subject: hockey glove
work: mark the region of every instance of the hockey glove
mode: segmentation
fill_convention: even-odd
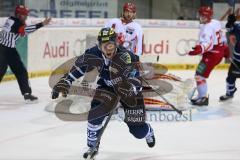
[[[201,45],[197,45],[191,49],[193,49],[193,51],[191,51],[187,54],[190,55],[197,55],[202,53],[202,49]]]
[[[117,36],[117,40],[118,44],[122,45],[123,44],[125,40],[124,41],[124,37],[122,33],[119,33]]]
[[[227,23],[225,27],[227,28],[231,28],[235,22],[236,20],[236,16],[234,14],[230,14],[227,19]]]
[[[62,79],[53,87],[52,94],[52,99],[55,99],[59,97],[59,93],[63,93],[62,94],[63,97],[67,97],[67,95],[69,91],[70,85],[71,83],[68,81],[64,79]]]

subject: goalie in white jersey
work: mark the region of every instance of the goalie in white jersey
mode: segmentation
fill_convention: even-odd
[[[125,3],[123,7],[123,10],[122,17],[118,18],[115,18],[111,20],[105,24],[105,27],[109,27],[114,29],[117,34],[118,42],[118,43],[122,45],[127,49],[139,56],[142,54],[143,38],[143,33],[142,28],[137,22],[133,21],[135,19],[136,15],[136,6],[132,3]]]
[[[201,24],[199,35],[199,40],[197,44],[193,49],[194,50],[187,53],[190,55],[202,55],[202,58],[198,66],[196,71],[195,78],[197,86],[198,95],[197,98],[191,100],[192,104],[200,106],[204,105],[208,105],[207,84],[206,80],[209,76],[214,67],[220,63],[223,57],[228,57],[229,55],[229,51],[228,47],[224,44],[225,39],[223,36],[220,22],[217,20],[212,19],[213,12],[212,8],[204,6],[199,9],[200,22]]]

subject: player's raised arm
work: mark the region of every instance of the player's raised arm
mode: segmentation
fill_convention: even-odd
[[[19,26],[17,25],[15,26],[16,30],[15,32],[21,35],[22,36],[27,35],[31,33],[44,26],[49,24],[51,20],[51,18],[45,18],[42,22],[35,24],[31,25],[27,25],[26,22],[25,22],[29,13],[29,9],[25,6],[21,5],[17,5],[19,6],[16,6],[15,13],[15,17],[18,18],[19,22]]]
[[[16,46],[17,40],[21,37],[25,36],[48,24],[51,20],[51,18],[47,18],[42,22],[32,25],[27,26],[26,21],[28,16],[29,10],[26,6],[21,5],[17,5],[15,9],[15,15],[8,18],[7,19],[0,33],[0,48],[1,52],[0,61],[1,61],[0,66],[0,82],[6,72],[8,65],[16,76],[20,87],[21,92],[26,102],[35,102],[38,98],[32,95],[32,91],[30,86],[29,83],[28,77],[28,73],[24,65],[21,60],[17,50],[16,51]]]

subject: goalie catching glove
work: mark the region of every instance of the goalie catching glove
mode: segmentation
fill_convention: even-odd
[[[55,99],[59,97],[59,93],[63,93],[62,94],[63,97],[67,97],[68,92],[69,94],[69,89],[71,85],[71,83],[67,80],[65,78],[61,78],[59,82],[53,87],[52,94],[52,99]]]

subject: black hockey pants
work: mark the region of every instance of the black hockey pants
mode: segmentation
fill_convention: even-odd
[[[0,83],[7,70],[8,65],[12,71],[15,75],[17,79],[22,95],[23,95],[26,93],[30,93],[32,92],[29,84],[28,75],[27,71],[22,61],[21,60],[16,48],[12,48],[6,47],[0,44]]]

